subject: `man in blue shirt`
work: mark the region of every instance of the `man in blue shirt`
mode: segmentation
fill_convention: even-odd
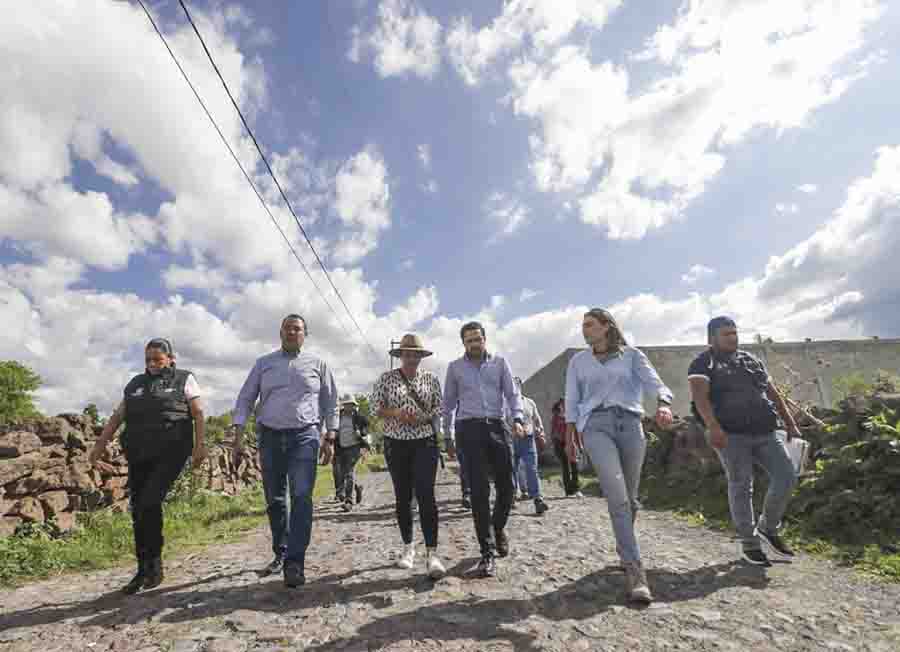
[[[280,331],[282,348],[258,359],[238,395],[233,419],[235,432],[234,451],[236,465],[243,454],[243,433],[248,418],[256,403],[256,426],[265,495],[273,543],[274,560],[259,573],[264,576],[283,570],[285,585],[292,588],[305,584],[305,555],[311,536],[313,513],[312,498],[319,454],[321,424],[325,424],[327,432],[321,446],[325,464],[330,463],[338,427],[337,390],[332,373],[320,358],[301,350],[307,334],[306,323],[302,315],[292,314],[284,318]],[[291,506],[289,520],[286,499],[289,487]]]
[[[518,437],[524,436],[521,395],[514,382],[512,371],[504,358],[487,353],[485,331],[479,322],[469,322],[460,331],[466,354],[448,365],[444,390],[443,413],[445,433],[455,428],[456,440],[463,454],[462,459],[470,485],[474,524],[482,555],[477,571],[484,577],[493,577],[496,573],[495,556],[506,557],[509,553],[509,542],[505,531],[514,495],[511,437],[504,420],[504,398],[513,421],[513,433]],[[490,509],[490,489],[489,478],[494,475],[497,497],[492,515]],[[451,427],[451,415],[455,409],[455,423]]]

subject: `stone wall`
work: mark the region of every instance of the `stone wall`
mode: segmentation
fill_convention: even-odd
[[[23,523],[53,521],[62,532],[75,527],[77,513],[106,508],[123,511],[127,509],[128,494],[126,462],[117,441],[110,442],[105,459],[113,466],[114,473],[99,472],[88,464],[88,454],[101,430],[82,415],[66,414],[54,418],[38,419],[0,427],[0,537],[10,535]],[[235,495],[241,488],[260,482],[261,476],[257,457],[252,450],[238,468],[234,468],[227,448],[217,445],[210,447],[209,457],[196,475],[199,488]]]

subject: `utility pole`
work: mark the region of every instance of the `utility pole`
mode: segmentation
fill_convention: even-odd
[[[390,354],[393,349],[400,344],[400,340],[390,340],[389,355],[390,370],[393,371],[393,364],[394,356]]]

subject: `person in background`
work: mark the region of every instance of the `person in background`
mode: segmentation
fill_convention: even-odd
[[[536,515],[543,515],[549,508],[541,493],[541,481],[538,468],[538,441],[544,441],[544,433],[543,424],[535,402],[522,394],[521,398],[524,424],[522,436],[513,438],[514,467],[523,474],[525,478],[517,478],[518,488],[534,501]],[[520,393],[522,389],[522,381],[517,376],[514,381]],[[507,420],[511,431],[514,425],[508,413]]]
[[[455,439],[454,421],[455,409],[449,417],[449,422],[444,422],[442,430],[444,434],[445,447],[451,460],[457,460],[459,470],[461,494],[461,505],[463,509],[470,510],[472,507],[470,486],[464,463],[464,454],[458,445]]]
[[[305,319],[300,314],[289,314],[282,321],[280,329],[281,348],[257,359],[237,397],[234,416],[234,460],[237,467],[243,455],[243,439],[246,422],[255,406],[257,438],[274,555],[272,562],[258,572],[263,577],[282,571],[285,586],[293,589],[305,584],[305,557],[312,533],[313,515],[312,499],[320,450],[325,464],[330,464],[338,425],[337,388],[331,371],[323,360],[302,348],[309,333]],[[326,426],[324,439],[320,442],[322,424]],[[290,492],[290,510],[288,510],[288,492]]]
[[[192,469],[197,470],[206,456],[204,441],[205,422],[201,401],[201,390],[192,372],[176,368],[173,348],[168,339],[156,338],[149,341],[144,350],[146,371],[130,379],[124,390],[124,398],[105,425],[89,456],[89,463],[112,473],[107,463],[101,459],[109,442],[124,421],[125,427],[121,440],[128,466],[128,485],[136,555],[138,566],[137,573],[121,590],[128,595],[159,586],[164,578],[162,551],[164,546],[162,505],[170,489],[182,470],[188,458],[192,456]]]
[[[372,408],[384,421],[383,445],[385,458],[394,488],[396,516],[403,544],[397,566],[409,570],[414,567],[416,552],[413,536],[412,498],[418,503],[420,522],[426,547],[426,572],[431,579],[439,579],[446,573],[445,568],[437,553],[439,520],[435,492],[436,473],[440,455],[434,419],[441,414],[441,389],[439,380],[432,372],[418,370],[422,359],[431,355],[417,335],[407,334],[402,337],[399,346],[389,352],[391,356],[401,358],[401,368],[385,372],[375,384],[372,396]]]
[[[555,453],[560,462],[565,496],[575,498],[583,498],[580,486],[578,463],[571,462],[566,451],[566,435],[565,402],[564,396],[560,398],[552,407],[551,438]]]
[[[655,396],[657,402],[656,421],[661,428],[668,428],[673,420],[671,410],[672,394],[642,351],[628,345],[616,321],[608,311],[594,307],[583,316],[582,332],[589,349],[578,352],[569,361],[566,376],[565,415],[567,426],[567,451],[571,462],[575,463],[579,449],[586,449],[594,467],[598,481],[606,497],[619,555],[626,573],[627,596],[630,600],[646,603],[652,602],[652,594],[648,586],[634,527],[639,508],[638,491],[646,447],[646,441],[641,422],[644,392]]]
[[[354,397],[348,394],[342,398],[340,405],[339,427],[335,443],[334,468],[336,492],[341,500],[343,509],[348,512],[353,509],[354,496],[357,504],[362,502],[362,486],[356,483],[356,466],[359,461],[371,448],[368,436],[369,423],[367,418],[359,412],[358,404]]]
[[[743,558],[751,564],[766,566],[772,565],[761,546],[763,541],[779,556],[790,559],[795,553],[778,533],[792,491],[796,483],[796,475],[784,442],[801,435],[791,413],[763,363],[749,352],[739,349],[738,332],[735,321],[728,317],[716,317],[708,323],[709,349],[698,355],[689,367],[688,376],[692,397],[692,412],[706,428],[710,443],[719,457],[728,481],[728,495],[730,510],[740,544]],[[769,476],[769,484],[759,521],[755,522],[753,502],[753,466],[761,467]],[[779,415],[785,425],[786,432],[777,429]]]

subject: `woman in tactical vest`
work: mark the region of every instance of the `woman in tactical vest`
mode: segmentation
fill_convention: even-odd
[[[90,462],[101,469],[107,466],[100,458],[121,424],[125,422],[125,429],[120,439],[128,464],[128,483],[138,569],[136,576],[121,590],[128,594],[157,587],[164,578],[161,557],[163,542],[163,522],[162,505],[169,490],[181,472],[187,459],[192,456],[193,468],[198,468],[206,455],[204,444],[204,420],[198,384],[191,371],[176,369],[174,351],[169,340],[158,338],[150,341],[145,348],[146,371],[132,379],[124,389],[124,398],[106,424],[89,457]]]

